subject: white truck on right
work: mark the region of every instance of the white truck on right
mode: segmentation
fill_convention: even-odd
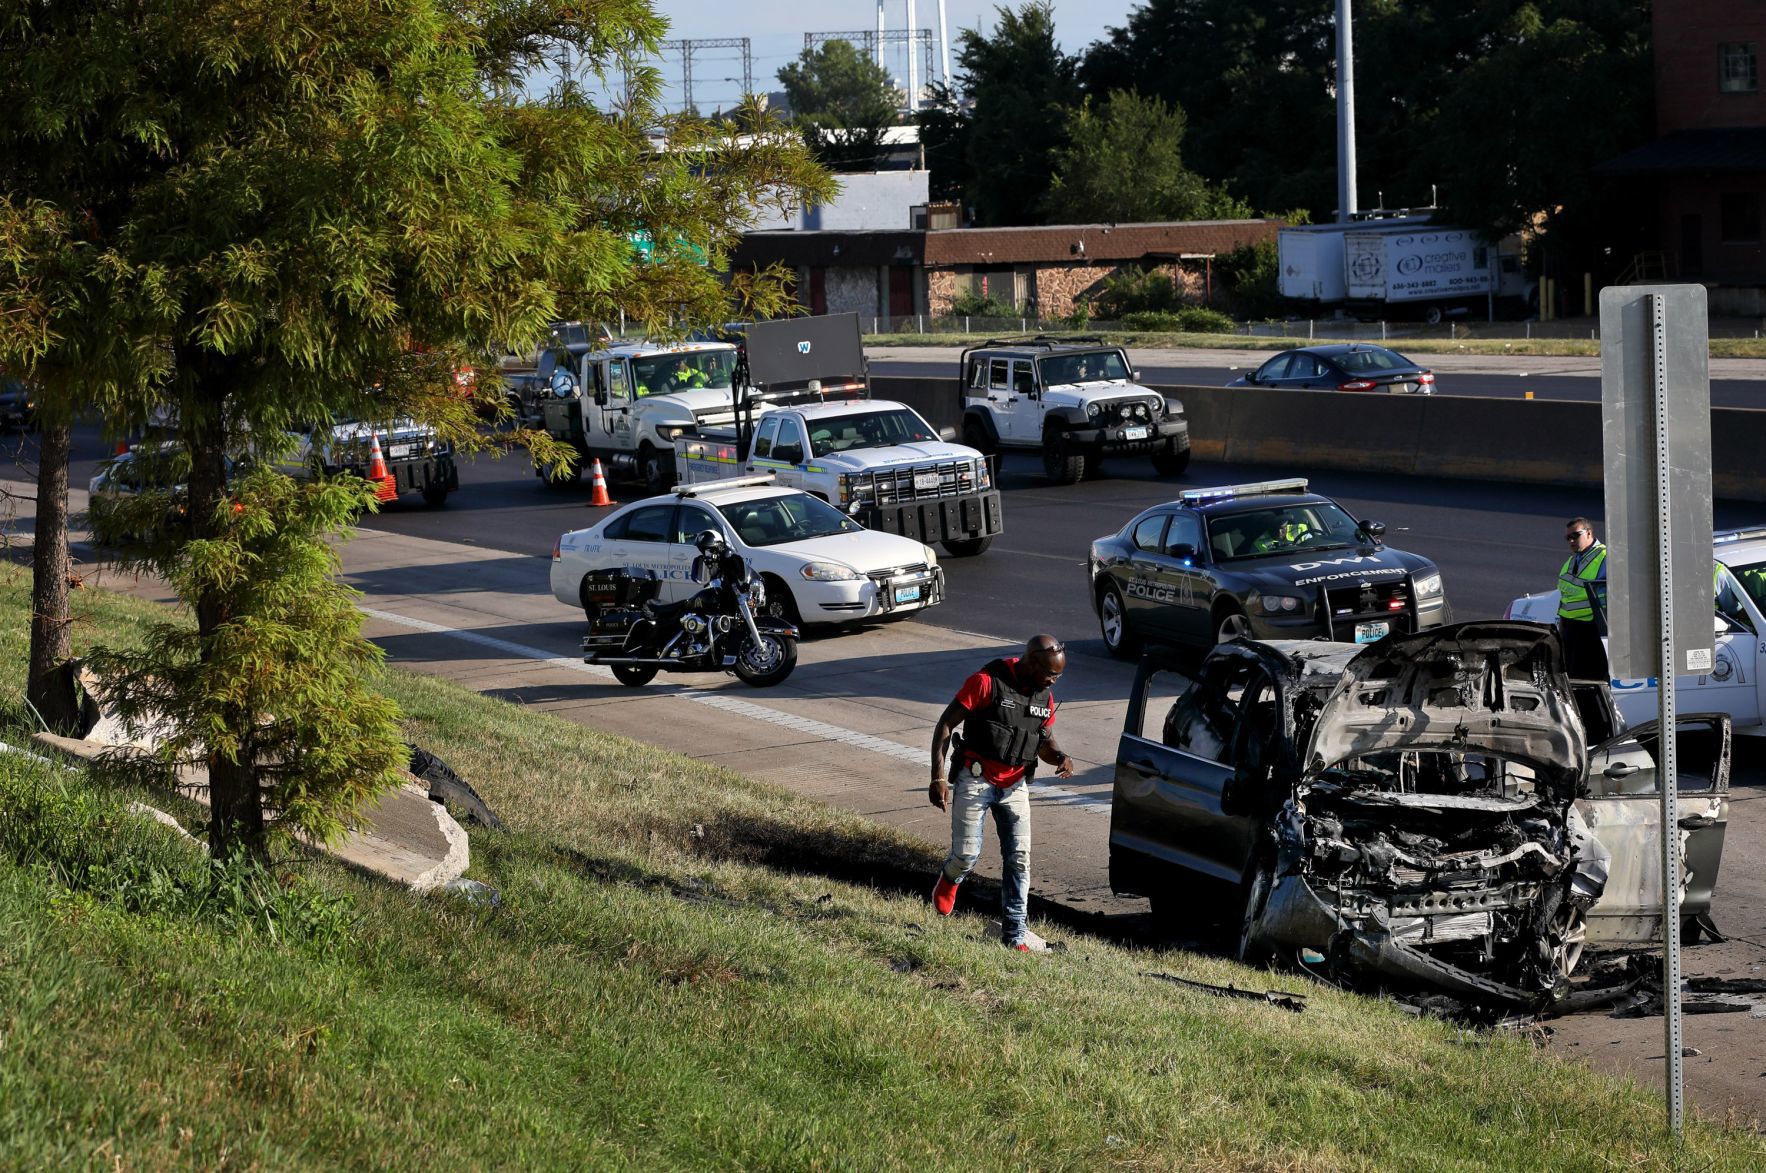
[[[1451,314],[1498,308],[1524,311],[1536,297],[1536,286],[1522,269],[1518,237],[1492,243],[1472,231],[1431,223],[1427,215],[1405,215],[1340,223],[1296,226],[1278,232],[1279,289],[1284,297],[1306,304],[1307,313],[1343,311],[1361,316],[1416,317],[1432,324]]]

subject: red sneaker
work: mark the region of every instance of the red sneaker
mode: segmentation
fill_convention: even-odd
[[[932,901],[937,912],[941,916],[949,916],[953,914],[958,885],[949,880],[941,874],[932,893]]]

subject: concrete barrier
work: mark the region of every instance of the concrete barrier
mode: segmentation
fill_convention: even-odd
[[[1604,482],[1600,403],[1445,396],[1401,396],[1247,388],[1169,386],[1156,388],[1183,403],[1190,425],[1192,450],[1197,460],[1284,465],[1301,474],[1316,468],[1600,488]],[[1714,494],[1728,500],[1766,502],[1766,477],[1760,473],[1766,448],[1766,410],[1715,407],[1712,412]],[[960,428],[961,407],[955,378],[881,378],[872,381],[876,397],[906,401],[940,429]]]
[[[913,408],[943,435],[960,436],[962,409],[957,378],[948,378],[891,376],[871,379],[873,398],[899,401]]]

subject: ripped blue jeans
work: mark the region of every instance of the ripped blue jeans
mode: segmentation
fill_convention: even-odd
[[[1002,885],[1002,942],[1011,947],[1025,938],[1031,840],[1029,785],[1024,779],[1003,790],[980,777],[964,774],[954,779],[951,807],[951,850],[943,866],[943,876],[953,883],[961,883],[972,870],[983,848],[985,815],[991,810],[998,831],[1003,866]]]

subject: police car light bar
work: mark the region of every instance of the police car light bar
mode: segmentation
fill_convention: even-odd
[[[753,486],[770,485],[775,482],[774,474],[769,473],[677,485],[673,491],[676,496],[682,498],[694,497],[708,490]]]
[[[1179,500],[1186,504],[1196,504],[1208,501],[1255,495],[1291,492],[1307,492],[1308,480],[1304,478],[1289,478],[1261,482],[1187,490],[1180,493]]]
[[[1724,531],[1720,531],[1714,535],[1714,544],[1719,544],[1766,538],[1766,527],[1751,527]]]

